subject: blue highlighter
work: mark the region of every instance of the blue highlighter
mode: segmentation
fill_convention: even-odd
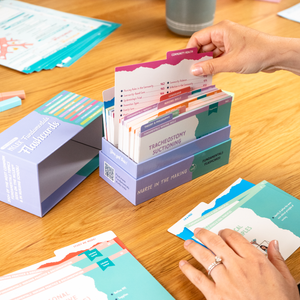
[[[21,105],[22,103],[21,99],[19,97],[15,96],[15,97],[1,101],[0,102],[0,112],[6,111],[7,110]]]

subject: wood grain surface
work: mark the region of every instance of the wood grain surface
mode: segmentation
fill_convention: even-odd
[[[179,259],[188,259],[194,266],[198,266],[197,262],[185,251],[181,240],[167,232],[167,229],[202,201],[208,203],[240,177],[255,184],[266,180],[299,199],[300,195],[300,77],[284,71],[271,74],[244,75],[225,73],[214,76],[213,83],[225,90],[235,92],[230,121],[231,127],[232,148],[229,164],[152,199],[138,206],[134,206],[99,177],[97,170],[42,218],[37,217],[0,201],[0,276],[52,257],[55,250],[112,229],[136,257],[161,284],[177,299],[183,300],[194,299],[204,299],[203,295],[188,281],[178,268]],[[123,25],[69,68],[60,68],[27,75],[0,66],[0,92],[24,89],[27,97],[22,106],[0,113],[0,133],[64,89],[69,91],[97,99],[102,99],[102,91],[114,85],[114,67],[163,59],[167,51],[185,48],[188,38],[175,35],[167,29],[165,22],[165,0],[59,0],[29,0],[26,2],[67,12],[120,23]],[[228,19],[273,35],[300,38],[300,24],[280,17],[276,13],[298,3],[298,0],[283,0],[278,4],[252,0],[217,0],[216,23],[224,19]],[[286,261],[296,281],[300,282],[300,250],[299,249]]]

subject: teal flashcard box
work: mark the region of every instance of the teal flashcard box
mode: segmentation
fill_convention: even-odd
[[[21,209],[41,217],[46,213],[97,168],[99,164],[98,153],[101,148],[102,128],[102,116],[103,102],[66,91],[63,91],[0,134],[0,200]]]

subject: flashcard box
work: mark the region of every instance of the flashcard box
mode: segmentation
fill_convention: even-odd
[[[135,162],[109,142],[104,138],[102,138],[102,153],[115,162],[135,179],[139,178],[175,163],[187,157],[207,149],[225,141],[226,141],[230,138],[230,134],[231,126],[229,125],[218,130],[171,150],[163,153],[140,163]]]
[[[0,200],[4,202],[41,217],[46,213],[87,177],[99,164],[98,153],[101,148],[102,130],[102,115],[103,103],[99,101],[66,91],[59,94],[0,134]]]
[[[100,177],[102,178],[120,193],[133,204],[137,205],[194,179],[220,167],[228,163],[229,159],[231,144],[231,139],[228,140],[197,153],[189,156],[139,178],[135,178],[128,173],[125,169],[120,166],[120,160],[110,158],[100,151],[99,161],[99,167]]]

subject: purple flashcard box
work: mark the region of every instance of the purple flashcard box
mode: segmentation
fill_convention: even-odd
[[[73,93],[64,91],[59,94],[0,134],[0,200],[4,202],[40,217],[44,215],[98,167],[99,163],[98,155],[102,142],[102,116],[103,102]]]
[[[227,140],[230,138],[230,134],[231,126],[229,125],[218,130],[169,151],[159,155],[140,163],[136,163],[121,151],[115,147],[103,137],[102,140],[102,153],[115,162],[134,178],[139,178],[146,175],[154,172],[167,166],[177,162],[187,157],[202,151]]]
[[[100,176],[134,205],[140,204],[152,198],[170,190],[198,177],[216,169],[228,163],[230,154],[231,143],[231,139],[226,140],[201,151],[185,157],[172,163],[145,175],[137,178],[133,177],[128,171],[128,168],[124,169],[124,164],[120,164],[121,159],[117,159],[114,155],[107,156],[102,149],[99,156],[99,168]],[[156,159],[159,165],[160,158],[153,158],[151,163],[154,164]],[[171,156],[170,153],[164,153],[167,155]],[[135,167],[139,168],[139,164]]]

